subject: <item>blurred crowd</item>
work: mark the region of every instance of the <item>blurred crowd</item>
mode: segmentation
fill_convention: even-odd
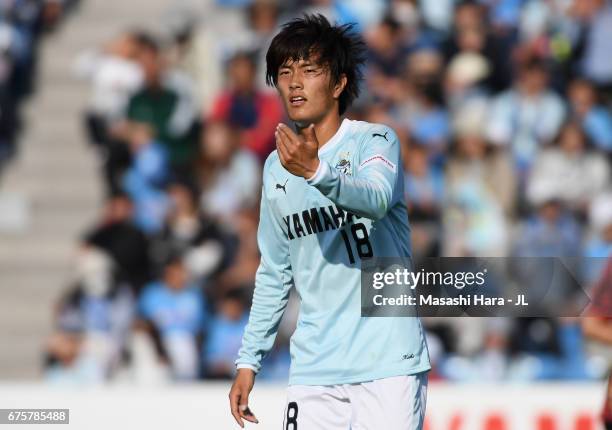
[[[7,163],[15,156],[18,149],[18,138],[24,122],[21,113],[23,103],[35,90],[38,53],[40,43],[43,36],[54,30],[62,21],[78,4],[78,0],[0,0],[0,174]]]
[[[368,59],[361,96],[347,117],[391,125],[400,135],[406,173],[405,184],[415,259],[439,256],[599,257],[601,262],[612,255],[612,54],[612,4],[605,0],[368,0],[353,2],[344,0],[278,1],[270,0],[219,0],[205,17],[183,6],[170,11],[158,29],[125,31],[103,47],[80,54],[74,66],[76,75],[91,82],[91,100],[82,118],[88,137],[98,154],[106,198],[99,218],[80,240],[74,280],[56,305],[54,328],[46,346],[45,375],[51,381],[84,381],[129,378],[146,381],[230,378],[248,314],[259,258],[256,236],[263,159],[274,149],[273,128],[286,117],[273,89],[265,87],[263,61],[268,44],[282,23],[304,12],[320,12],[336,23],[354,22],[368,44]],[[437,318],[424,320],[436,378],[452,380],[533,380],[598,378],[607,370],[604,359],[589,354],[577,320],[569,318],[525,318],[521,319]],[[286,379],[289,360],[288,341],[295,323],[297,300],[291,299],[277,341],[258,379]],[[584,274],[584,288],[601,281],[602,264],[592,264]]]

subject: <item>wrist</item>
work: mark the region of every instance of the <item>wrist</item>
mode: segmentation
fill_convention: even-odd
[[[315,176],[319,169],[320,165],[320,160],[317,158],[313,164],[313,166],[305,172],[304,178],[308,180],[313,178]]]
[[[258,368],[251,364],[243,363],[237,363],[236,366],[236,370],[238,374],[242,370],[247,370],[251,371],[255,376],[258,372]],[[241,372],[244,373],[248,373],[246,372]]]
[[[238,368],[237,370],[236,377],[241,379],[246,378],[249,380],[254,380],[257,374],[255,371],[249,368]]]

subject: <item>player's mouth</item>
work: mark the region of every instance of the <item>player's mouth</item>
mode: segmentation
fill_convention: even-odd
[[[296,107],[298,107],[304,105],[307,99],[301,96],[294,96],[289,99],[291,106]]]

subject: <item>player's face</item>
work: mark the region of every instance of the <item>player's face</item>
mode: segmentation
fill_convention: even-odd
[[[288,61],[279,68],[277,86],[288,116],[291,120],[302,126],[306,126],[312,123],[318,123],[329,114],[337,114],[338,104],[338,99],[344,87],[344,82],[332,86],[330,74],[327,68],[319,65],[314,60],[302,60],[296,61]]]

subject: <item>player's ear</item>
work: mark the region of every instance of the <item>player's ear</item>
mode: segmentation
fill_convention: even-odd
[[[342,74],[338,80],[338,82],[334,85],[333,92],[333,97],[337,99],[338,98],[339,98],[347,83],[347,78],[345,74]]]

